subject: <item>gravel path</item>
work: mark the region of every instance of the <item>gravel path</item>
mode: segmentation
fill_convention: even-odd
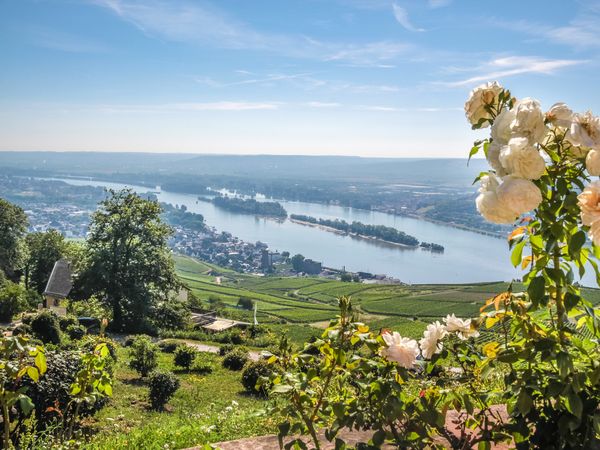
[[[219,348],[218,346],[200,343],[189,341],[185,341],[186,345],[192,347],[201,352],[205,352],[217,354],[219,353]],[[260,359],[260,353],[256,351],[248,351],[248,355],[251,360],[256,361]]]

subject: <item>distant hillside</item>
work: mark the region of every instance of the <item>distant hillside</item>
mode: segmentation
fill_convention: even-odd
[[[468,167],[466,159],[419,159],[397,158],[371,158],[331,156],[215,155],[132,153],[70,152],[0,152],[0,169],[32,170],[47,173],[89,176],[107,174],[168,174],[225,175],[245,178],[311,180],[322,180],[382,184],[410,184],[461,187],[469,187],[474,177],[486,167],[484,160],[472,160]]]

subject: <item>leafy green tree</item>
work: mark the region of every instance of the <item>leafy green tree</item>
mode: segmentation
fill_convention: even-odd
[[[23,209],[5,200],[0,198],[0,271],[3,271],[10,280],[17,281],[20,277],[20,273],[19,269],[24,257],[24,249],[22,244],[22,240],[26,232],[28,222],[27,217]]]
[[[158,366],[158,361],[159,347],[151,341],[150,337],[146,335],[137,335],[129,349],[129,353],[130,359],[129,366],[140,374],[141,377],[145,377]]]
[[[28,306],[27,296],[27,292],[21,285],[7,281],[4,286],[0,290],[0,322],[8,322],[12,321],[14,315],[20,312],[27,310]]]
[[[291,262],[293,269],[297,272],[301,272],[303,268],[303,265],[305,257],[304,256],[300,254],[296,254],[291,258]]]
[[[28,251],[24,266],[25,278],[26,287],[35,289],[38,293],[42,294],[48,281],[51,272],[56,261],[64,257],[67,249],[66,243],[61,233],[56,230],[52,229],[46,232],[37,232],[28,234],[25,239]]]
[[[114,191],[110,189],[108,198],[101,202],[98,209],[92,216],[89,237],[87,243],[87,264],[78,282],[84,294],[94,294],[103,299],[113,312],[112,326],[117,330],[132,331],[143,329],[153,305],[158,301],[168,299],[168,294],[179,286],[167,240],[172,232],[171,228],[162,222],[160,205],[155,201],[143,199],[131,190]]]

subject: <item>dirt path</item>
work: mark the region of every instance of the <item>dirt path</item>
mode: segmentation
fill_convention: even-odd
[[[190,341],[184,341],[186,345],[187,345],[201,352],[205,352],[217,354],[219,353],[219,346],[201,343]],[[260,353],[256,351],[249,351],[248,354],[249,358],[254,361],[258,361],[260,358]]]

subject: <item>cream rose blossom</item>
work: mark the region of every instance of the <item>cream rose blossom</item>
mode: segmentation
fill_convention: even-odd
[[[510,126],[512,122],[516,117],[514,109],[509,110],[505,109],[500,112],[500,113],[495,119],[491,129],[491,134],[493,141],[501,145],[507,145],[512,135],[512,132]]]
[[[500,202],[518,216],[537,208],[542,201],[542,196],[538,187],[532,181],[512,176],[506,176],[496,191]]]
[[[578,197],[578,202],[581,212],[582,223],[587,226],[592,226],[592,224],[600,220],[600,181],[596,181],[587,186]]]
[[[542,141],[546,133],[546,127],[544,123],[544,115],[542,111],[540,103],[536,100],[529,98],[525,98],[518,101],[514,106],[514,118],[510,125],[512,135],[516,137],[523,137],[528,139],[530,144],[538,143]]]
[[[476,200],[476,206],[481,215],[488,221],[501,224],[512,223],[518,215],[510,208],[503,204],[498,197],[497,192],[500,183],[498,177],[490,173],[489,175],[483,176],[481,180],[481,186],[479,190],[480,194]]]
[[[527,138],[514,138],[509,141],[508,145],[501,147],[499,158],[500,163],[507,173],[515,176],[532,180],[538,180],[546,170],[545,162],[536,147],[529,145]]]
[[[569,142],[576,146],[587,147],[598,149],[600,149],[600,118],[595,116],[589,111],[583,114],[574,114],[572,123],[566,137]]]
[[[441,341],[447,334],[446,327],[438,321],[435,321],[427,326],[422,339],[419,342],[422,354],[425,359],[430,359],[435,353],[440,353],[443,347]]]
[[[508,174],[502,165],[500,161],[500,151],[503,146],[495,141],[492,141],[489,145],[487,153],[487,160],[490,165],[495,172],[497,176],[502,177]]]
[[[465,114],[469,122],[473,125],[475,125],[483,119],[491,119],[492,117],[486,109],[486,106],[497,104],[499,94],[504,89],[496,82],[488,82],[473,89],[465,105]],[[490,122],[486,122],[482,127],[487,127]]]
[[[419,354],[419,349],[417,341],[415,340],[403,337],[397,332],[389,333],[390,332],[382,334],[382,336],[387,346],[381,350],[382,356],[388,360],[392,361],[405,368],[409,369],[414,367],[417,358]]]
[[[594,222],[593,222],[588,233],[593,242],[598,246],[600,246],[600,221],[596,221]]]
[[[565,128],[569,128],[571,124],[573,117],[573,111],[564,103],[559,103],[553,104],[546,114],[546,119],[553,125],[557,127]]]
[[[600,150],[593,149],[588,152],[586,159],[586,168],[590,176],[600,176]]]
[[[447,315],[444,321],[446,325],[446,329],[448,333],[456,333],[460,340],[465,340],[471,337],[476,337],[480,334],[473,328],[471,323],[471,319],[461,319],[456,317],[454,313],[450,315]]]

